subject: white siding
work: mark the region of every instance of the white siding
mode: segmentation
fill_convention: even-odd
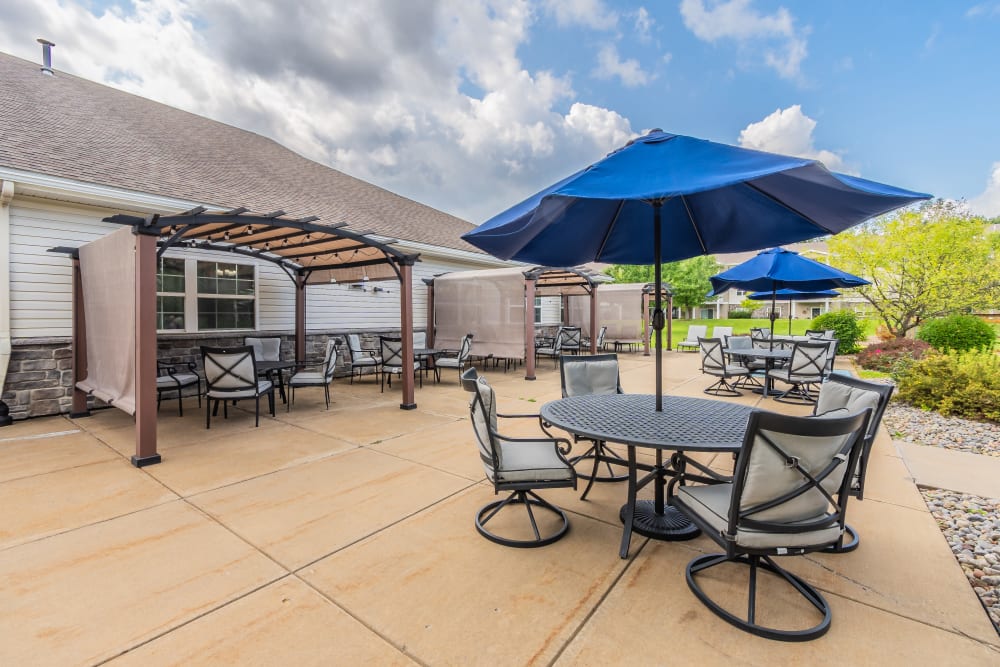
[[[71,336],[71,263],[68,256],[47,252],[50,247],[61,246],[77,247],[120,227],[100,220],[116,211],[62,204],[47,200],[15,198],[11,210],[11,317],[13,338]],[[400,287],[397,280],[371,282],[366,292],[343,285],[314,285],[307,289],[307,329],[315,331],[357,329],[398,329]],[[288,275],[272,263],[260,262],[258,272],[258,329],[268,331],[294,331],[294,287]],[[427,289],[422,279],[443,272],[482,268],[482,265],[425,257],[413,267],[414,327],[423,329],[426,324]],[[234,256],[197,250],[169,251],[168,256],[222,259]],[[232,261],[244,262],[251,260],[235,256]],[[384,287],[387,291],[374,292],[374,286]]]

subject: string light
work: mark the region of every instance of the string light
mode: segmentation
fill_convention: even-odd
[[[270,251],[270,242],[265,242],[264,249],[266,251]]]
[[[225,231],[223,235],[223,239],[228,242],[230,239],[230,234],[228,230],[226,231]]]
[[[249,235],[253,235],[254,231],[253,226],[252,224],[248,224],[246,230],[246,234]]]
[[[288,244],[288,238],[286,238],[282,240],[282,247],[286,247]]]

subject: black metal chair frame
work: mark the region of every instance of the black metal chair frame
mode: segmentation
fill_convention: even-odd
[[[752,412],[733,478],[733,486],[726,530],[720,533],[680,494],[670,501],[694,522],[709,537],[725,549],[725,553],[697,556],[686,567],[686,582],[696,597],[716,615],[738,628],[760,637],[785,641],[806,641],[820,637],[828,631],[832,616],[829,605],[818,590],[801,578],[780,567],[771,556],[799,555],[829,548],[830,543],[788,547],[755,548],[737,545],[737,532],[740,528],[791,534],[839,526],[839,542],[843,540],[847,502],[853,470],[858,460],[871,411],[866,411],[838,419],[818,419],[758,411]],[[757,572],[760,568],[779,576],[808,601],[823,617],[818,624],[808,629],[790,630],[768,627],[756,623]],[[802,478],[800,486],[778,497],[741,510],[741,502],[750,467],[751,451],[758,438],[784,460],[787,468],[798,472]],[[746,618],[738,616],[714,601],[698,584],[694,576],[712,567],[729,562],[749,566],[748,601]],[[790,455],[761,431],[767,431],[817,437],[850,436],[830,463],[816,473],[805,469],[797,457]],[[810,522],[776,522],[754,519],[752,515],[777,507],[814,489],[824,495],[831,509],[823,516]],[[847,466],[836,493],[829,493],[820,483],[841,466]]]
[[[373,374],[378,378],[379,372],[379,368],[381,361],[378,355],[379,351],[361,348],[360,345],[360,337],[358,340],[359,348],[355,349],[351,342],[351,336],[355,336],[358,334],[345,334],[344,339],[347,346],[351,364],[350,384],[353,384],[353,380],[355,376],[355,370],[357,370],[357,376],[360,381],[364,369],[369,368],[373,368]],[[376,362],[370,365],[355,365],[356,359],[366,354]]]
[[[498,475],[494,473],[494,493],[511,492],[505,498],[487,504],[477,512],[475,522],[477,531],[488,540],[504,546],[523,548],[541,547],[556,542],[568,533],[571,524],[565,511],[537,495],[533,490],[544,488],[577,488],[577,478],[571,464],[565,457],[572,448],[568,439],[547,436],[535,438],[513,438],[502,436],[489,425],[488,410],[476,386],[478,382],[478,373],[475,368],[469,368],[461,375],[462,387],[474,395],[470,403],[470,417],[475,426],[475,414],[477,407],[487,417],[483,419],[487,426],[489,442],[482,442],[478,429],[473,428],[483,462],[495,471],[501,467],[496,453],[498,448],[497,437],[502,437],[506,442],[529,443],[550,442],[559,457],[569,468],[570,478],[566,480],[519,482],[504,482],[498,480]],[[517,540],[503,537],[487,530],[486,524],[507,506],[524,505],[535,537],[531,540]],[[548,511],[561,519],[559,527],[554,533],[544,536],[540,533],[532,507]],[[542,422],[537,414],[496,414],[497,418],[516,419],[532,418]],[[487,449],[491,453],[492,459],[487,460],[484,453]]]
[[[264,391],[260,392],[256,361],[252,346],[243,346],[227,348],[203,347],[201,348],[206,380],[206,428],[210,430],[210,421],[213,414],[217,415],[219,403],[223,404],[224,418],[228,418],[228,401],[233,400],[234,404],[245,397],[213,397],[209,394],[214,391],[234,393],[253,390],[255,402],[255,426],[259,427],[260,395],[267,394],[271,416],[275,417],[274,383]],[[244,377],[234,370],[248,358],[252,365],[252,376]],[[236,387],[213,389],[213,385],[218,383],[220,379],[226,377],[232,378],[239,383]],[[214,355],[242,355],[227,366],[216,360]],[[213,366],[220,368],[219,376],[213,380],[209,374],[208,358],[212,356]]]
[[[182,364],[157,360],[157,368],[158,378],[170,377],[174,384],[161,386],[158,381],[157,386],[157,409],[159,410],[163,392],[176,391],[178,402],[179,416],[183,418],[183,389],[192,386],[197,386],[196,395],[198,399],[199,409],[201,405],[201,379],[198,374],[196,365],[192,362],[184,362],[188,372],[177,373],[177,366]],[[179,378],[176,376],[192,374],[196,379]]]
[[[570,326],[565,326],[561,328],[560,334],[563,338],[560,349],[564,353],[579,354],[582,348],[582,331],[580,327]]]
[[[294,401],[296,387],[320,387],[324,389],[326,409],[329,410],[330,404],[330,384],[333,380],[337,359],[337,348],[334,339],[330,338],[327,343],[327,347],[323,361],[318,364],[306,365],[322,368],[323,380],[295,381],[301,369],[297,369],[288,380],[288,385],[290,394],[286,403],[286,412],[290,412],[290,408]]]
[[[463,338],[460,345],[460,349],[456,351],[454,357],[443,356],[435,360],[435,371],[437,381],[440,381],[440,370],[439,365],[443,360],[445,368],[450,368],[453,361],[458,372],[460,382],[467,365],[471,366],[472,360],[471,350],[474,337],[472,333],[467,333]],[[451,352],[450,349],[445,352]]]
[[[773,378],[791,385],[788,389],[774,397],[775,401],[793,404],[815,404],[815,394],[810,390],[823,380],[830,348],[829,342],[795,342],[787,366],[782,370],[787,372],[788,379],[783,378],[772,371],[768,374]],[[814,356],[809,353],[810,350],[820,353]],[[791,379],[796,375],[801,377],[798,379]]]
[[[401,378],[403,373],[408,371],[403,367],[403,358],[402,339],[398,337],[379,336],[381,361],[380,365],[381,383],[381,391],[384,392],[387,377],[390,390],[392,375],[398,374]],[[421,389],[423,376],[420,370],[420,363],[414,359],[414,365],[413,371],[415,379],[419,379]],[[396,342],[399,346],[395,347]]]
[[[755,371],[766,369],[766,364],[760,361],[755,362],[751,354],[741,355],[739,350],[746,348],[732,348],[732,340],[737,338],[749,340],[750,344],[749,352],[752,352],[754,340],[750,335],[744,334],[728,335],[725,341],[725,345],[729,350],[730,363],[746,367],[749,372],[747,375],[738,377],[736,381],[732,383],[733,389],[750,389],[763,387],[763,383],[754,375]]]
[[[878,430],[894,389],[894,385],[890,384],[868,382],[844,375],[833,375],[828,378],[827,382],[839,383],[852,388],[875,392],[879,397],[878,403],[869,421],[857,466],[857,477],[856,481],[852,479],[848,492],[860,501],[864,499],[864,491],[867,475],[867,469],[871,453]],[[860,543],[860,536],[856,529],[849,525],[845,525],[845,529],[848,539],[839,545],[832,546],[825,551],[837,553],[845,553],[856,550]]]
[[[724,354],[722,340],[717,338],[699,338],[698,342],[702,365],[702,372],[719,378],[715,383],[704,389],[704,393],[717,396],[725,396],[734,397],[743,395],[736,387],[728,382],[729,379],[744,377],[750,374],[749,369],[743,366],[736,367],[741,370],[734,372],[730,370],[731,366],[727,362]],[[705,364],[707,360],[718,360],[719,366]]]
[[[564,341],[563,332],[564,327],[560,326],[555,335],[552,339],[552,343],[551,347],[541,347],[535,346],[536,364],[538,355],[548,356],[554,359],[554,366],[558,364],[558,360],[562,353],[561,349]]]
[[[588,494],[595,482],[620,482],[628,479],[628,460],[609,447],[605,441],[598,441],[573,434],[573,443],[584,441],[593,444],[581,455],[569,458],[570,463],[575,467],[580,461],[592,460],[593,466],[589,475],[577,472],[577,476],[589,480],[581,496],[581,500],[586,500]],[[565,398],[572,395],[567,391],[566,372],[567,364],[571,365],[613,360],[617,365],[618,357],[617,353],[607,353],[594,355],[560,356],[560,374],[562,397]],[[612,468],[612,464],[625,468],[625,472],[616,474]],[[616,383],[616,393],[620,394],[624,393],[620,383],[620,374]],[[607,470],[607,475],[598,475],[599,467],[603,463]],[[543,423],[543,429],[548,433],[545,427],[549,425]]]

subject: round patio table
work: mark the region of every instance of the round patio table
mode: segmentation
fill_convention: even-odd
[[[793,351],[784,349],[741,349],[723,348],[723,353],[729,355],[741,357],[763,359],[765,363],[765,379],[762,387],[751,389],[755,393],[761,393],[765,399],[768,397],[773,388],[773,380],[768,373],[774,366],[774,362],[778,360],[788,361]]]
[[[723,401],[687,397],[663,396],[663,412],[655,412],[655,396],[632,394],[574,396],[550,402],[542,406],[540,416],[545,422],[585,438],[624,444],[628,450],[628,500],[619,513],[624,525],[620,557],[627,558],[632,532],[662,540],[691,539],[699,534],[698,528],[677,510],[665,502],[666,477],[671,477],[669,492],[675,484],[687,480],[716,484],[729,479],[686,457],[684,452],[738,452],[742,444],[751,407]],[[635,447],[655,449],[655,465],[637,464]],[[654,500],[636,500],[637,492],[651,482],[655,484]],[[688,473],[685,468],[690,465],[700,471],[701,475]],[[640,480],[636,472],[640,468],[649,473]],[[663,451],[674,452],[664,464]]]

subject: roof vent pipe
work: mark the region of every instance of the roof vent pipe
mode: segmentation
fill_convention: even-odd
[[[42,45],[43,55],[43,65],[40,72],[51,77],[54,73],[51,66],[51,47],[55,46],[55,44],[43,38],[38,38],[36,41]]]

